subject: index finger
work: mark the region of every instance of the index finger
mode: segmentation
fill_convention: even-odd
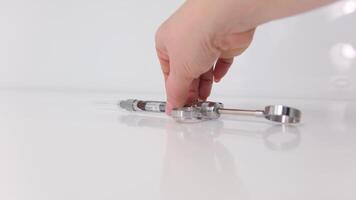
[[[167,80],[170,70],[169,64],[170,64],[168,55],[167,54],[163,52],[164,51],[156,47],[156,50],[157,56],[159,60],[162,72],[164,76],[165,81]]]

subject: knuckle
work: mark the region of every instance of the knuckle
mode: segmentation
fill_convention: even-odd
[[[205,52],[205,55],[210,57],[218,55],[220,52],[220,50],[216,44],[216,40],[213,38],[209,36],[206,36],[202,38],[201,44],[203,51],[204,54]]]
[[[162,42],[164,35],[166,31],[165,24],[163,24],[156,30],[155,35],[155,41],[157,45],[161,40]]]

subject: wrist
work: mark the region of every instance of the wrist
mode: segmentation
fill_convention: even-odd
[[[226,47],[227,43],[230,43],[227,40],[231,35],[236,34],[253,31],[258,24],[259,26],[259,20],[255,17],[259,16],[256,13],[260,12],[261,8],[262,8],[264,3],[258,2],[261,0],[187,0],[184,6],[186,9],[190,10],[192,21],[199,19],[199,23],[193,23],[195,24],[199,24],[199,30],[204,30],[203,32],[207,33],[210,41],[211,46],[219,50],[223,51]]]
[[[213,25],[212,29],[213,28],[215,32],[243,32],[254,28],[259,25],[259,21],[257,17],[257,13],[261,13],[265,4],[264,1],[258,0],[187,0],[186,3],[189,7],[194,7],[196,12],[191,15],[200,15],[204,17],[206,22]]]

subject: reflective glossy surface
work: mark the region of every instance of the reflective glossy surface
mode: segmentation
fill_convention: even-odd
[[[219,120],[200,123],[184,124],[175,123],[172,119],[160,114],[135,114],[117,109],[114,104],[116,100],[134,97],[145,99],[162,99],[162,97],[146,96],[131,94],[113,94],[1,91],[0,98],[0,199],[13,200],[83,199],[88,200],[104,199],[195,200],[237,199],[266,200],[298,200],[302,199],[345,200],[356,199],[355,187],[356,183],[356,105],[355,101],[324,101],[273,99],[234,99],[222,98],[227,105],[248,108],[263,107],[263,105],[284,103],[303,110],[303,123],[297,126],[284,126],[271,123],[262,118],[231,117],[223,117]]]

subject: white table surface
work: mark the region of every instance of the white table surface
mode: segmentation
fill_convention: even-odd
[[[356,199],[356,101],[331,101],[309,100],[226,98],[220,100],[232,107],[259,108],[266,104],[282,103],[299,108],[303,111],[303,123],[298,126],[280,126],[261,119],[242,117],[224,117],[220,120],[194,124],[177,124],[165,115],[154,114],[132,113],[116,109],[112,102],[130,97],[155,98],[154,96],[141,96],[133,94],[109,94],[65,92],[13,91],[0,91],[0,200],[71,200],[86,199],[155,200],[159,199],[170,200],[209,200],[240,199],[263,200],[299,200],[303,199],[342,200]]]

